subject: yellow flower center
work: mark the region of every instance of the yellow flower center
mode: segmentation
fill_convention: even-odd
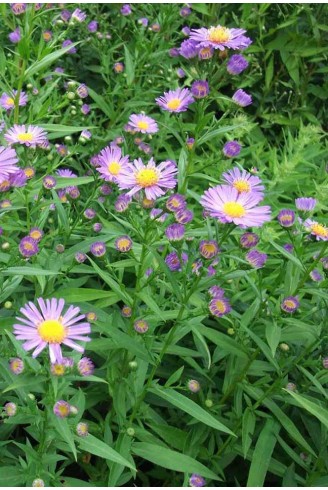
[[[24,249],[28,251],[30,251],[34,250],[34,246],[29,242],[25,242],[27,243],[24,243]]]
[[[58,411],[62,417],[67,417],[70,413],[70,411],[69,406],[63,405],[59,405],[57,409]]]
[[[251,188],[250,184],[245,180],[241,180],[241,179],[233,182],[233,187],[239,192],[250,192]]]
[[[158,183],[159,179],[159,178],[158,174],[156,170],[151,168],[146,168],[144,169],[138,170],[135,177],[136,177],[137,184],[142,187],[149,187]]]
[[[209,254],[216,252],[216,248],[214,244],[207,244],[203,245],[203,247],[205,251],[206,252],[211,253]]]
[[[295,306],[295,302],[291,300],[285,300],[284,303],[285,306],[289,308],[294,308]]]
[[[49,41],[51,38],[51,34],[47,32],[44,32],[43,34],[43,38],[45,41]]]
[[[30,133],[19,133],[17,136],[18,140],[21,142],[31,142],[33,139],[33,135]]]
[[[215,303],[217,309],[220,313],[224,313],[226,310],[226,308],[224,302],[220,300],[217,300]]]
[[[318,223],[315,223],[311,225],[311,230],[315,235],[324,237],[328,237],[328,229],[324,226]]]
[[[37,230],[33,230],[35,231],[30,232],[30,237],[31,237],[36,240],[40,239],[41,237],[41,233]]]
[[[128,239],[124,238],[119,240],[117,245],[119,249],[121,248],[125,248],[130,246],[130,241]]]
[[[212,56],[212,52],[210,48],[208,47],[200,49],[199,53],[200,57],[204,59],[209,58]]]
[[[108,170],[112,175],[116,176],[119,172],[121,168],[121,165],[119,163],[114,161],[108,164]]]
[[[1,204],[1,208],[6,208],[11,206],[11,203],[7,201],[5,201]]]
[[[221,44],[230,40],[231,36],[230,34],[230,30],[228,28],[220,26],[216,26],[218,27],[211,27],[208,32],[208,40],[215,44]]]
[[[149,123],[145,121],[139,121],[137,124],[138,128],[142,130],[147,130],[149,127]]]
[[[66,336],[66,329],[60,321],[56,320],[44,320],[38,327],[38,332],[42,340],[49,343],[55,343],[59,344],[62,343]]]
[[[244,207],[240,204],[235,202],[226,202],[223,206],[223,210],[225,214],[231,218],[240,218],[244,216],[246,212]]]
[[[57,376],[61,376],[65,374],[65,366],[61,364],[54,364],[52,367],[52,374],[56,375]]]
[[[177,110],[181,105],[181,100],[177,98],[171,100],[167,103],[167,107],[172,110]]]
[[[14,105],[14,99],[10,97],[9,96],[6,100],[6,103],[9,105]]]
[[[35,169],[30,168],[26,168],[25,167],[24,172],[27,178],[29,178],[33,177],[35,173],[34,170]]]
[[[2,192],[2,189],[6,189],[9,185],[10,187],[10,182],[8,180],[4,180],[0,185],[0,189]]]

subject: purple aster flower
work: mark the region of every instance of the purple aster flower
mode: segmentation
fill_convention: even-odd
[[[88,430],[89,430],[88,424],[83,422],[79,422],[76,427],[76,431],[77,435],[81,437],[85,437],[88,436],[89,432]]]
[[[227,314],[231,311],[231,307],[229,302],[226,298],[222,297],[215,296],[210,302],[209,305],[209,309],[212,314],[213,315],[217,317],[221,317]]]
[[[61,19],[65,22],[67,22],[71,17],[71,12],[69,10],[65,9],[61,11]]]
[[[328,357],[326,357],[322,359],[322,365],[324,369],[328,369]]]
[[[260,227],[266,222],[271,220],[270,214],[271,210],[269,206],[257,206],[259,200],[258,193],[248,192],[239,193],[235,187],[223,186],[219,186],[206,190],[200,201],[201,205],[208,211],[210,216],[216,218],[223,223],[233,223],[241,228],[252,227]]]
[[[245,107],[252,104],[252,97],[243,90],[241,89],[239,89],[233,94],[232,99],[235,103],[241,107]]]
[[[223,180],[230,186],[238,191],[239,194],[243,195],[250,194],[260,202],[263,198],[263,193],[264,187],[260,178],[256,176],[252,176],[251,174],[244,170],[241,171],[237,166],[222,175]]]
[[[147,27],[149,22],[148,18],[142,18],[138,19],[138,24],[143,25],[141,26]]]
[[[94,364],[89,357],[82,357],[80,361],[78,362],[77,367],[78,371],[81,376],[89,376],[93,374],[95,368]]]
[[[172,90],[168,92],[164,92],[164,96],[156,98],[156,102],[161,108],[170,112],[183,112],[187,110],[189,105],[195,101],[191,94],[190,90],[186,88],[182,89],[178,88],[180,89]]]
[[[152,118],[143,114],[132,114],[129,119],[128,124],[137,131],[142,133],[145,134],[153,134],[158,132],[158,126],[155,120]]]
[[[187,138],[186,143],[186,147],[187,145],[188,150],[192,150],[194,146],[195,142],[195,139],[190,137],[191,138]]]
[[[121,9],[120,11],[122,15],[126,16],[131,14],[132,12],[132,10],[130,4],[124,4]]]
[[[151,147],[151,146],[143,142],[141,142],[138,147],[139,147],[139,150],[143,151],[146,155],[150,155],[154,152],[153,151]]]
[[[4,410],[7,416],[10,417],[15,416],[15,415],[17,411],[17,406],[16,404],[12,402],[9,402],[4,405]]]
[[[68,149],[66,145],[60,144],[61,145],[56,145],[56,151],[59,155],[63,157],[68,155]]]
[[[175,218],[178,223],[182,224],[186,224],[192,221],[194,216],[193,211],[192,211],[188,209],[182,209],[175,212]]]
[[[53,408],[53,413],[59,418],[65,418],[69,416],[70,414],[70,407],[71,407],[69,403],[63,400],[60,400],[56,402]]]
[[[74,10],[71,16],[71,21],[82,22],[86,19],[87,16],[86,13],[85,13],[78,8]]]
[[[97,167],[97,170],[101,175],[104,180],[117,183],[120,176],[124,170],[129,164],[129,156],[122,156],[122,151],[118,146],[112,147],[114,146],[108,147],[108,146],[102,150],[98,156],[99,160],[99,167]]]
[[[219,248],[218,243],[214,240],[202,240],[200,243],[199,248],[200,254],[207,259],[211,259],[216,256],[219,252]]]
[[[207,81],[205,80],[197,80],[192,83],[191,88],[191,92],[193,96],[197,99],[203,98],[207,96],[209,93],[209,85]]]
[[[180,11],[180,16],[184,17],[184,18],[189,16],[191,13],[191,8],[187,6],[184,6]]]
[[[183,239],[184,238],[185,228],[183,224],[182,224],[175,223],[168,226],[165,231],[166,237],[167,237],[169,241],[179,241]]]
[[[229,141],[225,144],[223,148],[223,152],[225,156],[231,158],[239,155],[241,150],[241,146],[238,142],[233,140],[234,141]]]
[[[201,387],[200,383],[196,380],[192,379],[187,382],[187,386],[189,390],[193,393],[198,393],[200,391]]]
[[[10,184],[12,187],[16,187],[17,188],[25,186],[28,179],[23,169],[21,169],[15,173],[11,174],[9,178]]]
[[[73,43],[72,41],[68,39],[68,40],[63,41],[62,45],[62,49],[63,48],[73,45]],[[75,46],[71,46],[73,47],[66,52],[70,54],[74,54],[78,51],[77,50]]]
[[[32,227],[30,230],[29,235],[27,235],[34,239],[37,243],[41,240],[44,235],[44,232],[38,227]]]
[[[100,188],[100,193],[105,196],[106,196],[110,195],[113,191],[111,187],[109,185],[105,184],[103,184]]]
[[[127,252],[131,250],[132,248],[133,243],[130,237],[126,235],[119,237],[115,240],[115,247],[118,251],[123,252]]]
[[[97,233],[98,233],[102,230],[103,226],[101,223],[94,223],[93,226],[93,230]]]
[[[17,90],[13,90],[11,94],[9,94],[3,93],[1,97],[0,98],[0,106],[9,111],[15,107],[15,99],[17,94]],[[27,103],[27,96],[25,92],[20,92],[19,96],[18,105],[21,106],[25,106]]]
[[[75,255],[75,260],[79,263],[83,263],[87,259],[87,255],[86,254],[81,252],[77,252]]]
[[[246,249],[255,247],[258,243],[259,241],[259,237],[257,234],[250,232],[245,232],[240,238],[240,243],[243,248],[247,248]]]
[[[171,48],[169,51],[169,55],[172,57],[177,57],[180,55],[180,51],[179,48]]]
[[[20,28],[18,26],[14,31],[9,34],[8,37],[11,42],[16,44],[17,43],[21,40]]]
[[[312,198],[296,198],[295,201],[296,208],[301,211],[311,211],[315,208],[317,201],[316,199]]]
[[[256,249],[251,249],[246,255],[246,259],[251,266],[256,269],[261,268],[263,267],[268,258],[267,254],[260,252]]]
[[[225,291],[221,287],[214,285],[216,286],[212,286],[209,290],[209,293],[211,297],[222,298],[224,297]]]
[[[178,77],[180,78],[184,78],[186,77],[186,73],[185,72],[182,68],[178,68],[176,71]]]
[[[133,326],[135,331],[141,334],[143,334],[147,332],[149,328],[149,327],[148,323],[144,320],[138,320],[134,322],[134,326]]]
[[[209,59],[211,59],[213,56],[214,52],[214,48],[210,46],[205,47],[199,48],[198,49],[198,58],[202,60]]]
[[[186,59],[191,59],[198,55],[197,43],[189,39],[182,41],[180,48],[179,49],[179,54]]]
[[[106,251],[106,245],[104,242],[98,241],[99,242],[94,242],[90,247],[90,251],[93,255],[97,257],[101,257],[105,255]]]
[[[283,247],[287,252],[292,253],[294,249],[293,245],[288,243],[283,246]]]
[[[286,312],[288,313],[292,313],[298,309],[300,305],[300,304],[297,298],[292,296],[289,296],[284,299],[281,304],[281,309]]]
[[[27,351],[35,349],[31,357],[37,357],[44,349],[48,344],[51,363],[61,362],[62,358],[61,344],[65,345],[79,352],[84,352],[84,348],[76,343],[75,340],[86,342],[92,340],[84,334],[90,333],[90,324],[84,321],[85,315],[80,313],[79,307],[70,306],[67,311],[63,314],[65,303],[64,299],[59,299],[53,298],[44,300],[40,297],[38,300],[39,310],[31,301],[19,310],[26,318],[16,317],[22,324],[14,324],[14,333],[17,339],[27,341],[23,344],[23,348]]]
[[[293,210],[289,209],[284,209],[280,211],[277,217],[278,220],[281,226],[285,227],[289,227],[293,225],[295,221],[295,214]]]
[[[116,211],[119,212],[123,212],[127,210],[131,202],[132,198],[129,196],[125,194],[119,195],[114,205]]]
[[[30,125],[28,126],[16,124],[6,132],[4,136],[8,144],[11,145],[17,143],[23,144],[23,145],[34,148],[38,145],[44,142],[47,138],[47,133],[42,128],[35,126]]]
[[[27,8],[27,4],[25,3],[12,3],[11,2],[10,7],[12,11],[15,15],[19,15],[25,12]]]
[[[114,64],[113,68],[115,73],[121,73],[123,72],[125,67],[123,63],[122,62],[118,62]]]
[[[118,183],[120,189],[132,189],[126,194],[132,196],[142,189],[144,189],[146,197],[149,199],[156,199],[166,193],[168,189],[173,189],[177,183],[176,177],[177,171],[177,166],[173,161],[169,160],[162,162],[157,167],[152,157],[146,166],[140,158],[126,165],[117,177]]]
[[[73,199],[78,199],[79,195],[80,197],[80,192],[78,188],[79,187],[74,186],[70,186],[67,191],[69,196]]]
[[[227,48],[236,49],[246,49],[252,42],[250,39],[243,35],[246,31],[242,29],[231,28],[231,29],[218,25],[217,26],[213,26],[208,29],[207,28],[193,29],[191,34],[190,39],[196,42],[198,47],[211,47],[223,51]]]
[[[168,215],[167,213],[163,213],[163,210],[159,208],[153,208],[150,213],[150,218],[158,222],[162,223],[167,219]]]
[[[18,160],[17,155],[15,150],[11,148],[6,148],[0,145],[0,184],[5,181],[9,179],[10,175],[15,174],[20,170],[17,166]]]
[[[322,264],[324,269],[327,270],[328,268],[328,257],[322,257],[320,260],[320,261]]]
[[[91,208],[87,208],[84,212],[85,213],[83,213],[86,218],[91,220],[96,216],[96,212],[95,210]]]
[[[98,28],[98,22],[94,20],[95,21],[91,21],[88,25],[87,28],[89,31],[90,32],[95,33],[93,32],[97,32]]]
[[[320,240],[327,241],[328,239],[328,228],[324,225],[310,219],[307,219],[304,223],[305,228],[310,232],[310,234],[315,236],[316,240]]]
[[[36,240],[29,236],[25,236],[27,237],[22,238],[19,245],[19,250],[22,256],[27,258],[35,255],[39,252],[39,248]]]
[[[156,23],[154,23],[150,26],[150,30],[152,30],[154,32],[159,32],[161,28],[160,24]]]
[[[9,364],[9,368],[12,373],[16,375],[17,375],[21,374],[24,370],[24,362],[19,358],[14,358],[10,360]]]
[[[81,133],[80,137],[81,141],[83,140],[87,140],[91,139],[92,133],[88,130],[83,130]]]
[[[191,31],[189,27],[188,26],[184,26],[181,30],[181,31],[185,36],[189,36]]]
[[[311,279],[315,282],[319,282],[323,280],[323,276],[321,274],[318,269],[315,269],[311,271],[310,274]]]
[[[52,31],[48,30],[44,30],[46,31],[43,31],[42,36],[43,40],[47,43],[51,41],[53,35]]]
[[[86,84],[82,84],[77,87],[76,92],[81,99],[85,98],[87,97],[89,93]]]
[[[126,318],[130,318],[132,315],[132,310],[130,306],[126,305],[124,305],[121,310],[121,312],[122,316]]]
[[[166,203],[166,207],[169,211],[176,212],[182,210],[186,208],[186,200],[184,196],[180,194],[173,194],[167,199]]]
[[[87,115],[90,111],[91,109],[89,105],[87,104],[83,104],[81,107],[81,112],[85,115]]]
[[[170,255],[169,253],[165,259],[165,262],[168,267],[171,271],[181,271],[181,265],[179,257],[177,253],[175,252],[171,252]],[[186,254],[182,254],[182,259],[185,263],[188,259],[186,255]]]
[[[238,75],[244,71],[248,66],[249,64],[248,62],[243,56],[239,54],[234,54],[236,55],[232,55],[227,64],[227,70],[229,74],[234,75]]]

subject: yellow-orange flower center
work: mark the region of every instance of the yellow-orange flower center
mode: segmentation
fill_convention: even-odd
[[[33,140],[33,136],[32,133],[20,133],[17,135],[17,139],[21,142],[31,142]]]
[[[116,176],[119,172],[121,168],[121,165],[117,162],[114,161],[108,164],[108,170],[112,175]]]
[[[284,303],[285,306],[289,308],[294,308],[296,305],[294,301],[292,300],[285,300]]]
[[[231,218],[240,218],[244,216],[246,212],[245,208],[239,203],[233,202],[226,202],[223,206],[223,210],[225,214]]]
[[[31,237],[36,240],[40,239],[42,235],[41,235],[40,231],[36,230],[35,230],[31,232],[30,233],[30,237]]]
[[[58,320],[44,320],[38,327],[38,332],[41,338],[45,342],[51,343],[55,343],[59,344],[62,343],[66,336],[66,330],[63,324]]]
[[[66,417],[70,414],[70,410],[69,406],[63,405],[61,405],[57,407],[58,412],[59,412],[62,417]]]
[[[205,252],[207,252],[211,254],[211,253],[215,253],[217,249],[216,248],[214,244],[206,244],[202,246],[204,247],[203,248]]]
[[[328,237],[328,229],[324,226],[318,223],[315,223],[311,225],[311,231],[316,235],[322,237]]]
[[[220,44],[229,41],[231,37],[229,29],[225,27],[219,26],[215,27],[211,27],[208,31],[208,40],[215,44]]]
[[[10,105],[14,105],[14,99],[10,97],[9,96],[6,100],[6,104]]]
[[[217,300],[215,303],[215,305],[217,309],[220,313],[224,313],[226,311],[226,307],[223,301],[221,300]]]
[[[156,170],[152,168],[146,168],[144,169],[138,170],[135,176],[137,184],[142,187],[149,187],[157,184],[159,180],[159,176]]]
[[[27,178],[30,178],[34,176],[35,174],[35,173],[34,169],[28,167],[28,168],[23,169],[24,172]]]
[[[233,187],[239,192],[250,192],[251,188],[250,184],[245,180],[241,180],[235,180],[233,183]]]
[[[172,110],[177,110],[181,105],[181,100],[177,98],[171,100],[167,103],[167,107]]]
[[[137,125],[139,129],[143,130],[147,130],[149,127],[149,123],[145,121],[138,121]]]
[[[52,374],[56,375],[57,376],[61,376],[65,374],[65,366],[62,364],[54,364],[52,367]]]
[[[23,248],[28,251],[30,251],[34,250],[34,248],[33,244],[32,244],[29,242],[25,242]]]
[[[123,249],[130,246],[131,243],[130,240],[126,239],[127,238],[124,238],[120,239],[117,243],[118,248],[121,249],[121,248]]]

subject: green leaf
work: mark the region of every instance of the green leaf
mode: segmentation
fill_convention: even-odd
[[[92,301],[100,299],[109,298],[117,298],[117,294],[110,291],[105,291],[100,289],[82,288],[64,288],[66,289],[61,289],[51,295],[53,297],[62,298],[71,303],[78,302]]]
[[[196,473],[208,478],[216,480],[221,480],[218,476],[201,463],[189,456],[158,445],[141,442],[137,442],[132,445],[132,449],[133,453],[140,457],[149,461],[156,465],[175,471],[186,473]]]
[[[60,272],[56,272],[40,268],[34,267],[26,266],[24,267],[9,267],[9,268],[2,271],[1,272],[2,275],[9,276],[15,276],[13,275],[22,276],[49,276],[56,275],[60,274]]]
[[[165,317],[162,314],[162,312],[155,300],[150,296],[150,289],[146,290],[148,291],[142,291],[137,294],[137,295],[150,309],[152,311],[156,314],[156,316],[160,318],[161,320],[165,321]]]
[[[98,266],[90,257],[89,260],[92,265],[94,269],[98,274],[111,288],[126,304],[132,306],[133,302],[132,298],[130,297],[126,291],[123,291],[121,286],[106,272],[98,267]]]
[[[89,87],[88,88],[89,94],[96,104],[99,109],[102,110],[105,115],[111,120],[115,118],[115,112],[113,108],[114,107],[110,105],[110,101],[107,102],[104,97],[103,97],[97,93]]]
[[[84,127],[76,126],[69,126],[58,124],[42,124],[42,128],[49,132],[48,139],[50,140],[66,136],[77,132],[81,132],[86,129],[92,129],[96,126],[82,126]],[[85,179],[94,179],[91,177],[78,177],[74,179],[74,183],[81,179],[87,180]],[[70,179],[66,179],[67,182]],[[61,181],[62,179],[57,178]]]
[[[55,428],[58,433],[66,443],[67,443],[71,450],[74,456],[76,462],[77,460],[77,453],[74,441],[74,437],[66,419],[60,419],[56,417],[53,417],[53,423]]]
[[[272,240],[269,240],[269,243],[275,248],[284,256],[290,260],[299,268],[300,268],[303,272],[304,268],[302,264],[299,260],[299,259],[279,245]]]
[[[247,454],[252,442],[252,436],[254,432],[256,420],[256,418],[253,411],[248,407],[247,407],[243,415],[242,420],[242,443],[244,460],[246,458]]]
[[[90,434],[84,438],[76,438],[79,444],[79,449],[90,453],[99,457],[119,464],[129,468],[136,471],[136,467],[126,459],[121,456],[118,452],[113,449],[104,442]]]
[[[94,177],[84,177],[68,178],[64,178],[56,177],[57,185],[56,183],[55,189],[61,189],[72,185],[76,186],[88,184],[95,181]]]
[[[127,84],[129,86],[131,85],[134,79],[135,75],[135,67],[133,59],[126,45],[124,45],[125,59],[125,69]]]
[[[277,440],[277,436],[281,427],[278,422],[272,419],[267,419],[257,441],[252,458],[251,464],[248,476],[247,487],[264,487],[265,477],[268,470],[272,454]]]
[[[0,477],[1,487],[17,487],[22,486],[25,481],[25,476],[22,470],[17,466],[1,466],[0,469]]]
[[[70,45],[55,51],[45,56],[43,59],[35,61],[31,66],[26,69],[25,74],[25,79],[31,77],[37,73],[45,68],[46,68],[53,63],[59,58],[66,53],[73,47],[80,43],[82,41],[78,41],[78,42],[73,43]]]
[[[268,322],[266,322],[266,329],[265,331],[268,344],[271,350],[272,355],[274,358],[276,351],[277,347],[279,344],[281,336],[281,329],[276,323],[273,319],[272,323]]]
[[[181,378],[184,369],[184,365],[177,370],[170,376],[165,384],[165,387],[168,387],[176,382]]]
[[[170,388],[166,389],[158,386],[157,387],[149,389],[149,391],[155,394],[183,411],[187,413],[199,421],[217,430],[227,433],[231,435],[235,435],[231,430],[220,422],[205,410],[196,403],[185,396],[181,394]]]
[[[198,330],[202,335],[210,340],[214,343],[221,349],[229,354],[248,360],[248,356],[243,347],[239,344],[233,339],[232,339],[227,335],[213,329],[201,325],[198,327]]]
[[[328,429],[328,414],[326,408],[322,405],[318,403],[313,402],[309,400],[303,396],[288,390],[283,390],[285,391],[294,398],[298,405],[306,410],[314,416]]]

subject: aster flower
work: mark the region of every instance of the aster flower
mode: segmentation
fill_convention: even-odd
[[[85,13],[78,8],[74,10],[71,16],[71,21],[83,22],[86,18],[87,17],[86,13]]]
[[[82,99],[88,97],[89,91],[88,93],[88,89],[86,85],[86,84],[82,83],[84,84],[79,85],[76,90],[77,95]]]
[[[153,208],[150,213],[150,218],[158,222],[162,223],[167,219],[168,215],[167,213],[163,213],[163,210],[159,208]]]
[[[222,297],[215,296],[210,302],[209,305],[209,309],[212,314],[213,315],[217,317],[221,317],[227,314],[231,311],[231,307],[228,300],[226,298]]]
[[[199,392],[201,388],[200,383],[196,380],[192,379],[187,382],[187,386],[189,390],[193,393],[195,393]]]
[[[186,77],[186,73],[185,72],[182,68],[178,68],[176,71],[177,76],[180,78],[184,78]]]
[[[328,270],[328,257],[322,257],[320,260],[320,261],[322,264],[324,269],[327,270]]]
[[[295,199],[295,204],[297,209],[301,211],[311,211],[315,208],[317,201],[316,199],[312,198],[308,198],[304,197],[306,198],[299,198]]]
[[[62,48],[69,47],[67,46],[72,46],[71,49],[67,50],[67,53],[70,54],[75,54],[77,51],[76,47],[74,46],[72,41],[68,39],[68,40],[63,41],[62,46]]]
[[[50,42],[52,38],[53,35],[51,31],[50,30],[46,30],[42,33],[42,37],[45,42]]]
[[[56,402],[53,408],[53,413],[59,418],[65,418],[69,416],[70,414],[70,404],[67,402],[63,400],[60,400]]]
[[[250,232],[245,232],[240,238],[240,243],[242,247],[247,249],[250,248],[254,247],[258,244],[259,240],[259,236],[257,234]]]
[[[181,269],[181,265],[179,257],[177,253],[175,252],[171,252],[170,255],[169,253],[165,259],[165,262],[168,267],[171,271],[180,271]],[[184,252],[182,255],[182,259],[185,263],[188,259],[188,258],[186,254]]]
[[[247,193],[245,192],[239,193],[237,189],[233,187],[219,185],[206,191],[200,201],[201,205],[208,211],[210,216],[216,218],[223,223],[233,223],[241,228],[252,227],[259,227],[271,219],[269,206],[257,206],[259,200],[258,193]]]
[[[224,297],[225,291],[220,287],[215,285],[210,288],[209,291],[208,291],[211,297],[222,298]]]
[[[96,21],[92,21],[88,24],[87,28],[89,31],[90,32],[95,33],[93,32],[97,32],[98,28],[98,22]]]
[[[0,106],[7,110],[12,110],[15,106],[15,99],[17,95],[17,91],[13,90],[12,94],[3,93],[0,99]],[[24,106],[28,103],[28,98],[25,92],[20,92],[19,96],[18,105],[20,106]]]
[[[328,357],[326,357],[322,359],[322,365],[324,369],[328,369]]]
[[[93,255],[97,257],[101,257],[105,255],[106,251],[106,244],[103,242],[99,241],[91,244],[90,249],[90,251]]]
[[[132,310],[130,306],[126,305],[124,305],[121,310],[121,312],[122,316],[128,318],[132,316]]]
[[[181,31],[185,36],[189,36],[191,32],[190,28],[188,26],[184,26],[181,30]]]
[[[170,196],[169,197],[166,202],[166,207],[169,211],[176,212],[182,210],[186,208],[186,200],[184,196],[180,194],[174,194]]]
[[[32,487],[45,487],[45,483],[44,480],[43,480],[39,478],[35,479],[34,479],[32,483]]]
[[[15,44],[19,42],[21,39],[20,29],[18,26],[14,31],[9,34],[8,37],[11,42]]]
[[[294,249],[293,245],[288,243],[283,246],[283,247],[287,252],[292,253]]]
[[[85,208],[84,214],[83,212],[85,218],[90,219],[88,220],[92,220],[96,215],[96,211],[95,210],[91,208],[87,208],[86,210]]]
[[[126,195],[131,196],[143,189],[144,189],[146,197],[154,200],[163,195],[164,195],[167,189],[173,189],[177,183],[176,177],[177,171],[177,166],[172,160],[165,161],[156,166],[155,162],[152,157],[146,166],[140,158],[131,163],[127,164],[117,176],[118,184],[120,189],[131,189]]]
[[[24,369],[24,362],[19,358],[15,358],[10,360],[9,365],[10,370],[13,374],[18,375],[22,373]]]
[[[147,332],[149,328],[149,327],[148,323],[144,320],[138,320],[134,322],[134,330],[137,332],[142,334]]]
[[[93,230],[97,233],[98,233],[102,230],[103,226],[102,224],[97,222],[98,223],[94,223],[93,226]]]
[[[223,152],[226,157],[231,158],[239,155],[241,150],[241,145],[236,141],[229,141],[224,145],[223,150]]]
[[[9,145],[19,143],[33,148],[47,140],[47,134],[44,129],[39,127],[30,125],[28,126],[16,124],[6,132],[4,136]]]
[[[152,118],[143,114],[132,114],[129,119],[128,124],[137,131],[138,131],[144,134],[153,134],[158,132],[158,126],[155,120]]]
[[[128,164],[129,162],[129,156],[122,156],[122,150],[118,147],[110,147],[108,146],[102,150],[98,156],[99,158],[99,165],[96,170],[99,172],[104,180],[117,183],[119,177]]]
[[[293,210],[289,209],[284,209],[280,211],[277,217],[278,220],[280,225],[284,227],[289,227],[293,225],[295,221],[295,213]]]
[[[237,166],[222,175],[223,180],[229,185],[235,189],[241,194],[248,194],[252,193],[253,197],[257,196],[259,203],[263,198],[263,193],[264,187],[260,178],[252,175],[244,170],[241,171]]]
[[[115,241],[115,247],[118,251],[123,252],[127,252],[131,250],[133,243],[130,237],[126,235],[124,236],[118,237]]]
[[[196,42],[198,47],[211,47],[223,51],[227,48],[236,49],[245,49],[252,43],[251,39],[243,35],[246,31],[242,29],[238,29],[234,28],[230,29],[219,25],[208,28],[192,29],[190,39]]]
[[[189,483],[191,487],[203,487],[206,485],[206,481],[205,480],[201,475],[193,473],[189,479]]]
[[[128,208],[131,202],[132,198],[129,196],[125,194],[119,195],[114,205],[116,211],[122,213],[120,212],[125,212]]]
[[[239,54],[234,54],[236,55],[232,55],[227,64],[227,70],[229,74],[234,75],[238,75],[244,71],[248,66],[249,64],[247,60],[241,55]]]
[[[63,363],[59,363],[55,362],[57,363],[52,363],[51,366],[50,370],[52,375],[57,376],[63,376],[65,373],[65,366]]]
[[[120,12],[121,12],[122,15],[126,16],[131,14],[132,12],[132,10],[130,4],[124,4],[121,8]]]
[[[315,269],[311,271],[310,274],[311,279],[315,282],[319,282],[323,280],[323,276],[320,273],[318,269]]]
[[[209,93],[209,85],[207,81],[205,80],[197,80],[192,83],[191,88],[191,92],[193,96],[197,99],[200,99],[206,97]]]
[[[84,348],[75,342],[77,340],[84,342],[92,340],[84,334],[90,333],[90,324],[82,320],[86,319],[84,314],[79,315],[80,311],[79,307],[70,306],[64,314],[63,311],[65,304],[64,300],[55,298],[43,300],[42,298],[37,298],[39,309],[31,302],[29,302],[19,310],[25,318],[16,317],[21,323],[13,325],[15,337],[19,340],[26,340],[22,347],[27,351],[34,349],[32,357],[37,357],[48,345],[49,349],[50,361],[53,363],[62,361],[62,357],[61,344],[65,345],[79,352],[84,352]]]
[[[84,357],[78,362],[77,367],[78,371],[81,376],[89,376],[93,374],[95,368],[94,364],[90,358]]]
[[[252,104],[252,97],[243,90],[241,89],[239,89],[233,94],[232,99],[235,103],[241,107],[245,107]]]
[[[186,111],[189,105],[194,102],[194,98],[193,98],[189,89],[187,88],[183,89],[179,88],[175,90],[171,90],[168,92],[164,92],[164,96],[155,99],[157,104],[163,109],[168,111],[177,113]]]
[[[113,68],[114,72],[118,74],[118,73],[122,73],[124,70],[125,66],[122,62],[118,62],[114,64]]]
[[[142,18],[138,19],[138,24],[143,25],[141,26],[147,27],[149,22],[148,18]]]
[[[188,137],[186,141],[186,145],[188,149],[188,150],[192,150],[194,146],[195,142],[195,139],[191,137],[189,139]]]
[[[12,11],[15,15],[19,15],[25,12],[27,8],[27,4],[25,3],[12,3],[11,2],[10,7]]]
[[[11,186],[14,187],[19,188],[17,187],[22,187],[26,184],[27,178],[27,177],[23,169],[21,169],[15,173],[10,175],[9,179],[10,183]]]
[[[36,240],[29,236],[27,236],[21,239],[19,246],[19,251],[23,257],[27,258],[37,254],[39,252],[39,248]]]
[[[214,240],[203,240],[200,242],[199,249],[200,253],[203,257],[207,259],[211,259],[216,256],[219,252],[219,248],[218,243]]]
[[[29,236],[32,238],[38,243],[42,238],[44,234],[42,230],[40,228],[36,227],[33,227],[30,229]]]
[[[79,437],[84,437],[88,436],[89,432],[88,431],[89,428],[87,423],[81,422],[77,424],[76,429],[77,435],[81,436]]]
[[[191,13],[191,8],[189,6],[185,6],[181,8],[180,12],[180,16],[184,17],[188,17]]]
[[[0,145],[0,183],[9,179],[10,175],[14,174],[19,171],[19,167],[17,167],[18,160],[17,155],[15,150],[11,148],[6,148]]]
[[[179,241],[183,239],[184,238],[185,228],[183,224],[175,223],[173,223],[166,228],[165,233],[169,241]]]
[[[75,255],[75,260],[79,263],[84,263],[87,258],[87,255],[86,254],[81,252],[77,252]]]
[[[251,249],[246,255],[246,259],[252,267],[257,268],[255,269],[261,268],[263,267],[267,259],[267,254],[260,252],[255,249]]]
[[[4,405],[5,414],[10,417],[15,416],[15,415],[17,411],[17,406],[16,404],[12,402],[9,402]]]
[[[182,224],[186,224],[192,221],[194,215],[192,210],[187,209],[182,209],[175,212],[175,218],[178,223]]]
[[[320,240],[327,241],[328,239],[328,228],[324,225],[310,219],[307,219],[304,223],[305,228],[313,235],[316,237],[316,240]]]
[[[300,304],[297,298],[293,296],[289,296],[284,299],[281,304],[281,309],[286,312],[288,313],[292,313],[297,310]]]
[[[198,58],[202,60],[209,59],[213,58],[214,50],[212,46],[208,46],[206,47],[198,48]]]

